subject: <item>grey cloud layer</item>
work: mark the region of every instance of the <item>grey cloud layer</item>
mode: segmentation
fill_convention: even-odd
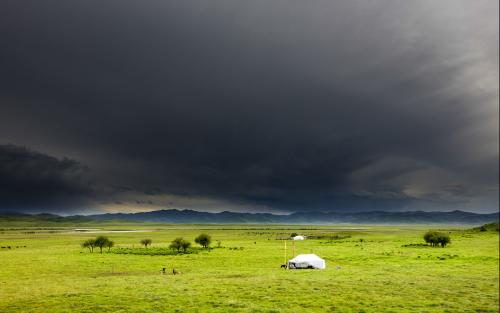
[[[81,209],[84,204],[89,203],[93,195],[92,184],[88,175],[88,169],[74,160],[66,159],[59,159],[24,148],[11,145],[0,145],[0,191],[1,207],[10,211],[23,210],[28,211]]]
[[[0,52],[0,140],[60,156],[70,156],[88,165],[101,186],[112,189],[118,202],[121,188],[137,194],[138,202],[145,193],[208,197],[284,210],[406,209],[410,208],[441,209],[498,210],[498,1],[408,1],[399,4],[383,1],[262,1],[100,2],[33,2],[21,4],[14,1],[1,4],[0,23],[3,46]]]

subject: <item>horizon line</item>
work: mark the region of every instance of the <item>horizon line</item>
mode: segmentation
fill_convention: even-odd
[[[461,210],[439,211],[426,211],[422,210],[404,211],[395,211],[373,210],[351,212],[339,211],[321,211],[317,210],[309,211],[297,211],[286,214],[277,214],[270,212],[238,212],[225,210],[218,212],[201,211],[190,209],[182,209],[175,208],[171,209],[161,209],[148,211],[128,212],[106,212],[86,214],[60,214],[45,212],[36,213],[8,211],[0,213],[0,215],[51,215],[64,217],[79,216],[111,215],[116,214],[122,214],[129,215],[133,214],[150,213],[164,211],[174,211],[183,212],[187,211],[200,213],[217,214],[226,213],[259,215],[288,216],[299,213],[314,213],[331,214],[335,213],[340,214],[359,214],[379,212],[382,213],[447,213],[458,212],[475,214],[480,215],[500,214],[500,210],[493,212],[486,213],[482,212],[474,212]]]

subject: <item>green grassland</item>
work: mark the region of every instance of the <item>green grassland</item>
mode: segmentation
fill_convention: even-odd
[[[240,225],[178,225],[110,222],[102,223],[85,223],[72,225],[20,223],[10,221],[0,225],[0,246],[12,246],[0,251],[0,312],[499,312],[499,235],[497,231],[468,230],[466,226],[378,226],[338,225],[328,226]],[[175,237],[183,237],[191,241],[202,232],[210,234],[213,240],[212,247],[221,240],[221,247],[190,254],[170,255],[91,253],[80,247],[82,241],[100,235],[108,236],[116,245],[111,252],[123,248],[140,252],[139,240],[149,237],[154,241],[150,249],[163,251]],[[279,268],[285,261],[284,245],[286,241],[288,258],[292,258],[292,241],[280,240],[293,232],[318,238],[295,243],[295,253],[314,253],[327,260],[326,270],[286,270]],[[446,248],[415,245],[423,243],[422,236],[428,228],[450,233],[452,243]],[[74,232],[73,228],[98,228],[105,233]],[[147,232],[106,232],[127,229]],[[171,275],[172,268],[176,268],[181,274]],[[169,273],[164,275],[160,272],[164,266]]]

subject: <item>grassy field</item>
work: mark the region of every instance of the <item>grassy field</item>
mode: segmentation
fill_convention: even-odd
[[[185,225],[114,223],[101,223],[84,227],[100,228],[99,233],[73,232],[82,225],[24,225],[10,222],[0,226],[0,245],[12,247],[0,250],[0,312],[499,312],[499,236],[497,231],[467,231],[466,227],[434,226],[347,226]],[[166,247],[176,237],[183,237],[191,241],[202,232],[210,234],[214,242],[220,239],[222,247],[193,254],[157,256],[90,252],[80,247],[80,243],[101,234],[107,236],[116,243],[116,248],[140,248],[139,241],[145,237],[153,240],[152,248]],[[313,239],[295,243],[295,253],[314,253],[327,260],[326,270],[284,270],[279,267],[285,262],[284,240],[277,240],[293,232],[308,236],[337,236],[344,239]],[[452,244],[445,248],[404,245],[423,243],[422,236],[428,228],[450,232]],[[111,230],[142,230],[147,232],[107,232]],[[289,259],[292,255],[291,241],[287,241]],[[170,273],[174,267],[182,273],[174,276]],[[159,273],[164,266],[168,269],[167,276]]]

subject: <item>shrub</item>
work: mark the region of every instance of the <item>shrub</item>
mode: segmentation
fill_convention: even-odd
[[[178,237],[173,240],[169,246],[169,248],[177,250],[179,253],[182,248],[183,252],[186,252],[187,250],[191,245],[191,243],[181,237]]]
[[[178,237],[173,240],[169,246],[169,248],[177,250],[179,252],[181,248],[181,243],[185,240],[181,237]]]
[[[89,252],[93,252],[93,250],[95,246],[95,240],[93,239],[89,239],[85,241],[80,245],[84,248],[88,248],[89,250]]]
[[[195,238],[195,242],[200,245],[204,247],[204,248],[208,248],[211,242],[211,236],[207,234],[200,234],[199,236]]]
[[[428,231],[424,236],[424,241],[432,246],[437,246],[441,245],[441,247],[444,247],[451,242],[451,241],[450,237],[446,234],[441,232],[433,231]]]
[[[141,248],[117,248],[110,251],[110,253],[128,255],[139,255],[160,256],[167,256],[165,255],[174,256],[179,254],[183,252],[178,252],[174,249],[163,247],[151,247],[147,249]],[[200,252],[202,248],[193,249],[195,248],[191,248],[183,253],[190,254],[196,254]]]
[[[184,239],[181,243],[181,247],[184,253],[188,250],[187,249],[191,246],[191,243],[185,240]]]
[[[108,248],[108,253],[114,245],[114,242],[110,240],[109,240],[105,243],[104,247]]]
[[[152,240],[150,239],[142,239],[140,242],[141,244],[145,246],[145,248],[152,243]]]

